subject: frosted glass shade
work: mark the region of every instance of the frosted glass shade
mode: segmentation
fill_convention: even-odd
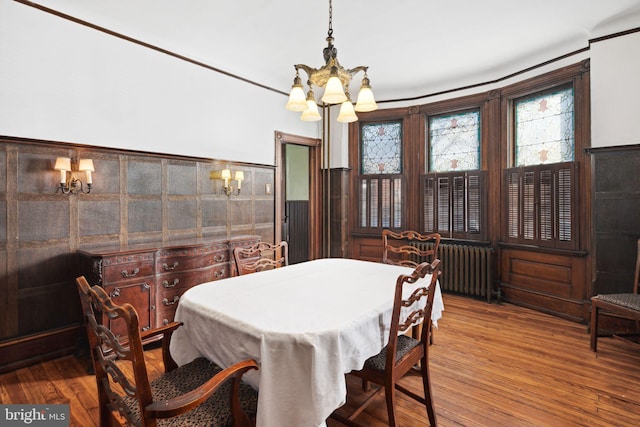
[[[337,122],[348,123],[353,122],[358,120],[356,113],[355,113],[353,104],[348,100],[341,104],[340,112],[337,118]]]
[[[357,102],[355,107],[355,111],[360,112],[368,112],[376,110],[378,108],[376,103],[374,97],[373,93],[370,87],[363,85],[360,90],[358,96]]]
[[[321,120],[321,116],[320,116],[316,102],[312,99],[307,99],[307,108],[301,115],[300,119],[304,121],[317,121]]]
[[[342,84],[340,80],[337,76],[331,76],[327,82],[323,96],[322,101],[327,104],[338,104],[343,102],[347,100]]]
[[[231,171],[228,169],[223,169],[221,172],[221,179],[227,180],[231,179]]]
[[[286,104],[285,108],[290,111],[304,111],[307,107],[306,99],[302,85],[298,85],[294,84],[292,87],[287,104]]]

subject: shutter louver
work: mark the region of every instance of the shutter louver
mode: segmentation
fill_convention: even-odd
[[[448,235],[450,229],[449,226],[449,202],[450,198],[449,193],[449,177],[438,177],[437,180],[438,184],[437,189],[438,194],[437,199],[438,212],[437,213],[437,228],[439,233]]]
[[[423,232],[427,233],[436,231],[446,238],[453,238],[475,240],[481,240],[484,236],[484,219],[486,214],[484,184],[485,171],[466,171],[460,172],[429,173],[424,176],[423,185]]]
[[[506,198],[505,202],[507,221],[505,232],[507,240],[529,244],[533,243],[542,246],[570,249],[575,249],[577,242],[575,238],[575,213],[574,209],[576,189],[575,173],[577,165],[573,162],[561,163],[514,168],[505,170]]]

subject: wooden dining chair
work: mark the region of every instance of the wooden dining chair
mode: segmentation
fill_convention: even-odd
[[[107,293],[99,286],[90,286],[83,276],[76,279],[80,297],[95,374],[98,393],[100,426],[120,425],[122,419],[129,425],[146,427],[196,425],[221,426],[253,426],[257,405],[257,392],[241,380],[242,375],[249,370],[259,368],[254,360],[246,360],[223,369],[204,358],[198,358],[179,368],[169,354],[169,343],[172,334],[182,323],[172,322],[157,329],[141,332],[136,311],[130,304],[115,305]],[[150,382],[145,361],[142,341],[158,336],[162,341],[162,351],[165,373]],[[106,320],[126,325],[126,336],[118,337],[102,323]]]
[[[438,250],[441,238],[440,233],[432,233],[424,235],[415,231],[409,230],[397,233],[385,228],[382,232],[383,256],[383,263],[395,265],[408,266],[414,268],[419,264],[426,261],[430,262],[438,257]],[[415,339],[419,337],[421,325],[412,328],[412,335]],[[433,343],[434,338],[432,331],[428,342]]]
[[[637,292],[640,285],[640,239],[638,239],[637,246],[635,272],[634,279],[631,292],[627,293],[603,294],[599,294],[591,298],[590,346],[592,351],[597,352],[598,326],[599,314],[605,314],[620,318],[627,319],[635,321],[635,333],[631,335],[637,336],[640,332],[640,294]]]
[[[251,246],[246,248],[240,247],[236,247],[233,253],[238,275],[242,275],[282,267],[288,265],[288,245],[286,241],[282,241],[277,244],[272,244],[265,242],[258,242]]]
[[[383,255],[382,261],[388,264],[401,265],[406,266],[415,267],[422,262],[428,261],[429,262],[438,257],[438,249],[441,237],[439,233],[433,233],[424,235],[410,230],[397,233],[385,228],[382,232]]]
[[[431,263],[425,262],[418,265],[411,274],[398,276],[396,283],[388,344],[378,354],[366,360],[362,369],[358,371],[353,371],[349,374],[380,386],[349,416],[344,416],[334,413],[331,417],[347,425],[359,426],[355,420],[373,400],[375,396],[384,391],[386,399],[389,426],[397,426],[395,390],[397,390],[425,405],[430,425],[435,427],[437,422],[434,408],[428,369],[428,338],[432,327],[431,315],[440,264],[440,260],[436,259]],[[400,380],[408,374],[416,374],[422,377],[424,398],[400,384]],[[417,322],[422,322],[423,326],[418,340],[403,333]],[[430,274],[430,278],[414,289],[416,283]],[[413,291],[408,295],[407,287]]]

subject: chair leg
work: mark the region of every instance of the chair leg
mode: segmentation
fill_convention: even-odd
[[[389,427],[396,427],[395,412],[395,386],[393,382],[385,384],[385,394],[388,416]]]
[[[426,358],[422,358],[422,375],[426,409],[430,424],[433,427],[437,427],[437,420],[432,397],[429,372]]]
[[[590,347],[592,351],[597,352],[597,346],[598,324],[598,312],[599,310],[596,303],[592,301],[591,311],[590,334]]]

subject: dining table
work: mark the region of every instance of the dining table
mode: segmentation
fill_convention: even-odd
[[[322,258],[265,271],[204,283],[191,288],[181,295],[174,320],[185,323],[172,336],[170,349],[172,357],[181,366],[202,355],[223,368],[245,359],[255,359],[260,370],[247,372],[242,378],[258,391],[256,427],[316,427],[323,424],[332,412],[346,402],[346,373],[361,369],[368,358],[378,353],[387,344],[396,282],[399,275],[412,273],[413,268],[375,262],[340,258]],[[431,321],[436,327],[444,309],[440,286],[436,284]],[[430,284],[428,275],[412,286]]]

